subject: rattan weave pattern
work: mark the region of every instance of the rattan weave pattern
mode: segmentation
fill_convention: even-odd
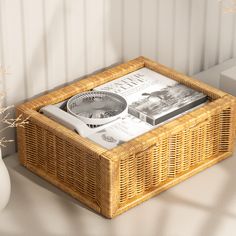
[[[225,121],[229,122],[230,108],[226,108],[220,112],[215,109],[213,115],[194,126],[189,121],[189,125],[182,129],[172,133],[169,133],[165,139],[161,138],[157,143],[157,144],[139,153],[135,154],[135,152],[128,155],[120,161],[120,205],[124,204],[130,199],[151,189],[156,187],[166,181],[170,181],[174,178],[207,160],[219,156],[222,152],[226,152],[229,148],[229,143],[224,141],[229,139],[230,133],[230,125],[226,125]],[[157,136],[160,131],[155,131]],[[222,130],[222,135],[220,135],[220,130]]]
[[[17,113],[26,117],[30,116],[29,123],[25,128],[18,128],[18,148],[20,161],[27,168],[60,188],[93,209],[106,217],[111,218],[182,181],[187,178],[231,155],[233,151],[233,145],[236,127],[236,107],[235,98],[221,91],[199,82],[143,57],[139,58],[105,71],[101,73],[82,80],[21,105],[17,107]],[[172,121],[115,148],[109,151],[82,137],[39,113],[38,110],[43,106],[60,102],[80,92],[85,91],[143,67],[145,66],[149,68],[205,93],[212,101],[202,107]]]

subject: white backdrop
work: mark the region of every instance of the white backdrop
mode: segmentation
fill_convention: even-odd
[[[10,74],[3,79],[2,87],[6,94],[5,104],[17,104],[62,84],[68,83],[82,76],[116,63],[143,55],[190,75],[236,56],[235,13],[224,13],[224,3],[214,0],[0,0],[0,64],[8,68]],[[12,143],[4,152],[9,154],[15,150]],[[14,138],[14,131],[7,134],[9,138]]]

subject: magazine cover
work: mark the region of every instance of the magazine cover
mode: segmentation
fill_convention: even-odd
[[[95,90],[99,90],[113,92],[125,97],[129,105],[128,113],[152,125],[156,125],[179,114],[199,105],[207,100],[207,96],[202,93],[192,89],[169,78],[147,68],[143,68],[134,72],[95,88]]]
[[[156,90],[160,90],[168,86],[174,85],[178,83],[177,82],[167,77],[153,71],[147,68],[142,68],[138,70],[116,79],[98,87],[94,88],[94,90],[106,91],[116,93],[122,96],[127,100],[128,104],[130,104],[136,101],[141,97],[143,93],[147,92],[147,94],[154,85]]]

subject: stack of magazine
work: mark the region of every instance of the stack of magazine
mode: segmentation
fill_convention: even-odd
[[[192,89],[169,78],[147,68],[143,68],[100,86],[93,89],[95,90],[112,92],[123,96],[127,101],[129,106],[127,116],[110,126],[88,137],[91,140],[108,149],[111,149],[138,136],[155,128],[175,118],[201,106],[207,102],[207,96],[202,93]]]

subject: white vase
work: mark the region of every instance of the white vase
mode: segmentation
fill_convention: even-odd
[[[0,211],[3,210],[6,206],[9,200],[10,196],[11,188],[10,177],[7,169],[4,162],[3,163],[1,149],[0,147]]]

